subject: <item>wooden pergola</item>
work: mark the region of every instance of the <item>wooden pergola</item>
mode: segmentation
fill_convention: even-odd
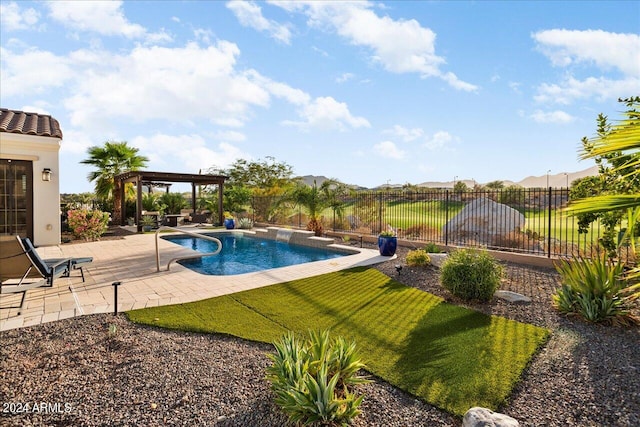
[[[136,223],[138,227],[138,231],[141,231],[142,203],[142,187],[146,185],[163,184],[177,182],[191,183],[192,187],[192,212],[196,214],[196,186],[201,185],[218,185],[218,215],[219,223],[222,224],[224,220],[223,215],[223,193],[224,181],[229,177],[221,175],[199,174],[191,174],[160,172],[143,171],[129,171],[115,176],[116,188],[120,190],[121,208],[120,226],[125,224],[125,217],[124,212],[126,211],[125,200],[125,184],[130,182],[135,184],[137,192],[136,207]]]

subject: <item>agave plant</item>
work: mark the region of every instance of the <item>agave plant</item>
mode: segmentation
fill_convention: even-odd
[[[253,221],[249,218],[243,217],[245,218],[240,218],[238,221],[236,228],[243,229],[249,229],[253,228]]]
[[[554,307],[565,314],[578,315],[591,322],[601,322],[613,324],[627,325],[638,324],[639,319],[631,313],[631,302],[634,297],[634,290],[638,289],[638,284],[630,285],[624,275],[624,265],[621,261],[613,262],[609,261],[605,254],[591,260],[577,257],[570,261],[562,260],[554,265],[561,276],[562,286],[552,298]]]
[[[266,355],[274,362],[267,370],[266,378],[271,382],[273,390],[276,396],[275,401],[287,415],[292,423],[303,424],[345,424],[360,413],[359,406],[362,402],[364,395],[357,396],[349,387],[353,385],[368,382],[365,378],[357,375],[357,371],[365,366],[357,357],[355,343],[348,343],[341,337],[331,340],[328,330],[321,332],[310,332],[310,338],[305,341],[298,339],[290,332],[274,343],[275,353]]]

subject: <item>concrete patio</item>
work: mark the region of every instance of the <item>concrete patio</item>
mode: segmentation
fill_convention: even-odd
[[[167,272],[167,264],[170,259],[188,254],[194,251],[158,238],[161,271],[157,272],[155,250],[155,234],[136,234],[119,239],[37,248],[41,258],[80,257],[93,257],[93,262],[84,268],[85,282],[81,279],[79,271],[72,271],[71,277],[55,279],[53,287],[35,289],[27,292],[25,305],[20,316],[16,308],[3,308],[19,304],[20,295],[0,295],[0,331],[30,326],[87,314],[114,312],[114,282],[119,282],[117,308],[119,312],[148,307],[190,302],[288,281],[360,266],[371,265],[391,259],[380,256],[377,250],[357,249],[359,253],[334,259],[232,276],[213,276],[197,273],[176,263],[171,264],[171,270]]]

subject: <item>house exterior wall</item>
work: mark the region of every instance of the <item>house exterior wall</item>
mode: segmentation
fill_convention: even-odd
[[[38,246],[48,246],[60,244],[61,238],[60,220],[59,159],[59,152],[61,145],[61,138],[0,132],[0,159],[27,160],[33,162],[33,222],[34,244]],[[47,182],[42,180],[42,172],[45,167],[51,169],[51,180]]]

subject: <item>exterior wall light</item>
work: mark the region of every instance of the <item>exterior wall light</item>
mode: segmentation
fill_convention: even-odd
[[[45,182],[51,181],[51,169],[49,168],[44,168],[42,172],[42,181],[47,181]]]

